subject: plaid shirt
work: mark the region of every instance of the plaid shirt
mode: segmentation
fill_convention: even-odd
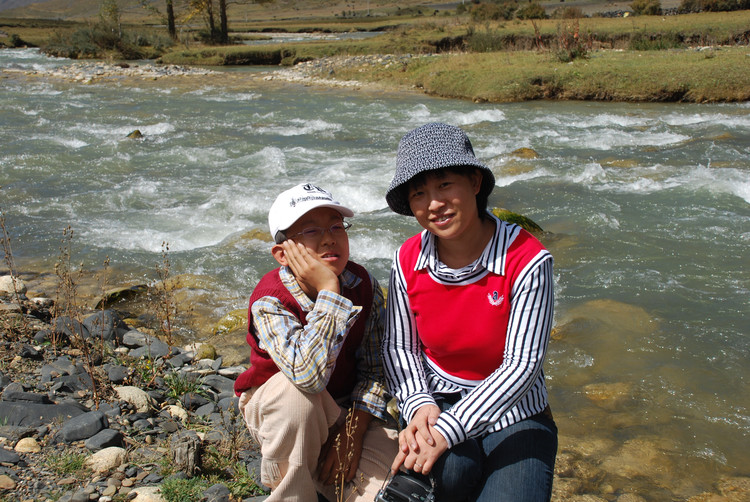
[[[321,291],[314,302],[305,294],[288,267],[281,267],[280,276],[282,283],[289,291],[306,314],[307,325],[303,326],[294,314],[285,308],[277,298],[268,295],[255,301],[251,307],[254,325],[261,349],[267,351],[282,373],[304,392],[317,393],[325,390],[346,335],[357,319],[362,309],[340,294],[325,290]],[[361,345],[356,352],[357,382],[350,396],[353,406],[383,420],[387,419],[386,400],[381,352],[384,323],[384,298],[382,290],[374,277],[370,276],[373,289],[373,303]],[[347,269],[339,277],[341,284],[349,288],[357,286],[361,280]]]

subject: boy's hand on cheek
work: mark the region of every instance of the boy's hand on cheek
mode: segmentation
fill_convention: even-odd
[[[289,266],[306,294],[312,298],[316,298],[319,291],[327,290],[339,293],[339,283],[338,278],[333,271],[308,250],[303,244],[295,242],[291,240],[287,240],[281,244],[284,249],[285,255]]]

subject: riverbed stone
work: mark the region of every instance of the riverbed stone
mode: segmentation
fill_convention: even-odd
[[[114,384],[122,384],[129,378],[130,374],[130,369],[122,365],[109,365],[107,368],[107,375],[110,381]]]
[[[89,333],[96,339],[120,343],[121,339],[118,328],[127,328],[127,327],[116,312],[110,309],[99,311],[85,318],[83,324],[87,329]]]
[[[204,491],[202,495],[202,501],[209,502],[230,502],[231,500],[230,492],[228,487],[222,483],[218,483],[213,485]]]
[[[119,447],[107,447],[95,453],[86,460],[85,463],[93,472],[101,474],[109,472],[117,468],[125,462],[127,455],[126,449]]]
[[[148,412],[152,405],[152,401],[149,395],[143,390],[137,387],[131,386],[118,386],[113,388],[120,399],[132,405],[140,413]]]
[[[13,402],[4,402],[0,401],[0,420],[4,420],[6,424],[19,426],[36,427],[61,419],[66,420],[84,413],[88,411],[86,407],[74,401],[66,401],[54,404],[23,403]]]
[[[0,277],[0,292],[15,295],[13,294],[25,295],[27,291],[27,287],[23,280],[17,277],[13,277],[10,275],[4,275]]]
[[[109,428],[105,428],[94,435],[84,441],[84,446],[91,451],[95,452],[110,447],[124,447],[124,438],[121,432]]]
[[[21,457],[15,452],[2,447],[0,447],[0,464],[16,464],[21,461]]]
[[[36,439],[32,437],[28,437],[22,439],[17,442],[15,447],[15,451],[19,453],[37,453],[41,451],[41,447]]]
[[[165,500],[161,495],[160,488],[155,486],[147,486],[134,489],[129,493],[135,494],[133,498],[129,498],[130,502],[164,502]]]
[[[65,422],[58,433],[57,438],[62,441],[68,443],[80,440],[88,439],[108,427],[109,424],[106,415],[101,411],[97,410],[88,412],[72,418]]]
[[[11,477],[5,474],[0,474],[0,490],[13,490],[16,488],[17,484]]]

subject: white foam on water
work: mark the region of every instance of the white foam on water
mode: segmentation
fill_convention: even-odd
[[[604,225],[615,230],[620,230],[620,223],[617,218],[612,215],[603,213],[596,213],[591,215],[587,218],[587,222],[593,226],[600,226]]]
[[[310,120],[298,119],[291,119],[288,123],[275,125],[252,125],[248,126],[251,133],[274,134],[284,136],[298,136],[314,134],[319,134],[330,135],[340,130],[342,126],[338,123],[334,123],[319,119]]]
[[[375,186],[369,183],[365,185],[358,183],[356,184],[341,184],[331,187],[331,191],[336,198],[349,207],[355,212],[355,217],[360,214],[365,213],[372,212],[387,208],[387,204],[385,201],[385,195],[388,185],[384,183],[380,186]]]
[[[416,124],[415,127],[424,123],[434,121],[431,110],[424,104],[418,104],[406,111],[407,115],[411,122]]]
[[[498,169],[492,169],[495,176],[495,186],[502,187],[508,186],[516,182],[531,180],[537,178],[543,178],[549,176],[553,176],[553,174],[545,168],[539,168],[530,171],[511,175],[505,174],[501,171],[498,174]]]
[[[349,231],[350,253],[355,260],[364,258],[369,260],[374,259],[384,259],[389,260],[393,258],[395,249],[402,243],[403,239],[398,236],[382,231],[373,232],[368,230],[360,234],[353,228]],[[356,226],[356,217],[352,222]]]
[[[466,112],[447,112],[438,116],[436,120],[451,124],[458,126],[466,126],[486,122],[494,123],[498,122],[502,122],[506,120],[506,116],[503,111],[496,109],[483,109]]]
[[[254,175],[258,175],[264,178],[272,178],[280,176],[286,173],[287,169],[287,160],[284,151],[277,147],[266,146],[257,152],[239,158],[233,161],[233,163],[239,165],[241,171],[249,171]]]
[[[263,96],[259,93],[254,93],[242,93],[222,94],[216,95],[204,96],[205,101],[212,102],[242,102],[253,101],[261,98]]]
[[[134,123],[113,127],[107,124],[87,124],[80,127],[83,131],[103,139],[112,139],[119,140],[124,138],[136,129],[140,131],[145,137],[150,138],[167,135],[175,131],[175,126],[167,122],[163,122],[152,124],[142,124]],[[133,120],[123,116],[123,121]]]
[[[639,130],[625,131],[610,129],[603,129],[594,134],[586,133],[582,135],[562,135],[557,137],[556,141],[560,144],[576,148],[584,147],[599,150],[610,150],[621,147],[670,146],[690,140],[690,136],[668,132],[640,131]]]
[[[49,138],[54,142],[72,149],[79,149],[85,147],[90,144],[80,139],[74,139],[58,137]]]
[[[679,178],[682,184],[696,190],[706,190],[716,193],[724,193],[733,195],[743,199],[745,202],[750,203],[750,178],[746,170],[731,168],[716,168],[710,167],[698,166],[685,173]]]
[[[731,127],[750,128],[750,115],[744,114],[710,113],[701,113],[692,115],[684,114],[673,114],[663,116],[662,121],[667,124],[675,127],[692,126],[700,124],[705,124],[711,126],[718,126],[716,125]]]
[[[216,147],[189,147],[175,147],[170,150],[170,156],[183,161],[187,161],[191,164],[198,164],[206,166],[212,166],[227,159],[227,152],[224,148]]]

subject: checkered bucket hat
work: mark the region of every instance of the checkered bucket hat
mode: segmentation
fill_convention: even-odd
[[[479,193],[487,197],[494,187],[495,181],[494,176],[490,169],[476,159],[470,140],[461,128],[441,123],[428,123],[407,133],[401,140],[398,148],[395,174],[386,194],[386,199],[389,206],[396,213],[409,216],[413,215],[408,203],[406,189],[410,180],[421,172],[449,167],[467,166],[479,168],[483,175],[482,185]]]

